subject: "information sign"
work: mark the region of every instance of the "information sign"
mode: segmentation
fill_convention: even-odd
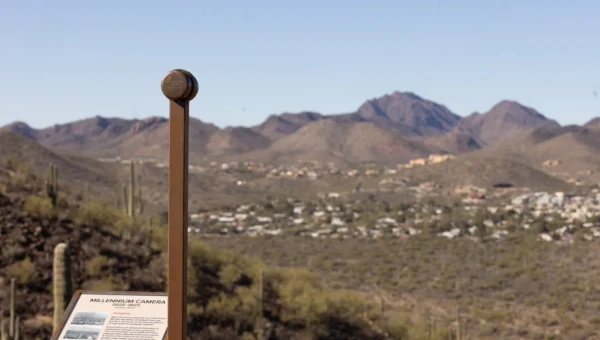
[[[141,339],[154,340],[162,340],[166,338],[168,315],[167,293],[131,292],[119,292],[77,291],[74,295],[67,309],[64,314],[63,323],[53,335],[52,340],[88,339],[93,340],[137,340]]]

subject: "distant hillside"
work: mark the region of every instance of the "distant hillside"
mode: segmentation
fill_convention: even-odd
[[[525,149],[534,144],[531,139],[542,139],[557,133],[560,125],[532,108],[513,101],[504,100],[495,105],[486,114],[475,113],[461,119],[444,106],[409,92],[396,92],[363,102],[355,112],[333,115],[324,115],[315,112],[285,113],[270,116],[261,124],[251,127],[227,127],[223,129],[194,118],[190,118],[190,162],[195,163],[211,160],[259,160],[275,162],[295,161],[299,158],[310,160],[352,163],[359,162],[403,162],[432,153],[462,154],[468,152],[513,154],[523,160],[533,153],[517,152],[515,148]],[[54,150],[82,155],[93,158],[121,157],[126,158],[168,160],[168,119],[160,117],[131,120],[96,116],[91,118],[38,130],[22,122],[16,122],[0,129],[15,132]],[[585,125],[590,130],[600,130],[600,119],[593,119]],[[570,146],[577,149],[588,144],[578,142]]]
[[[224,129],[215,131],[210,137],[206,146],[206,150],[209,155],[238,154],[244,153],[268,147],[271,143],[271,139],[249,128],[243,127],[228,127]]]
[[[513,136],[521,131],[541,127],[559,127],[560,125],[555,121],[547,118],[532,108],[525,106],[513,101],[509,101],[505,100],[495,105],[487,112],[483,114],[478,113],[474,113],[460,120],[455,128],[456,131],[469,134],[480,143],[488,145],[498,142]]]
[[[248,159],[276,162],[294,163],[301,159],[329,162],[348,162],[352,163],[369,162],[405,162],[413,158],[425,156],[432,152],[438,152],[442,150],[428,148],[423,143],[404,138],[393,131],[382,128],[372,123],[341,123],[329,119],[313,122],[300,129],[295,133],[278,139],[267,149],[243,155]]]
[[[90,184],[93,192],[105,195],[109,193],[114,193],[114,188],[117,188],[117,180],[115,176],[115,170],[111,165],[87,158],[65,154],[60,154],[45,147],[36,142],[17,133],[6,131],[0,131],[0,158],[5,161],[10,157],[25,164],[35,173],[44,174],[48,169],[50,163],[57,165],[59,170],[59,187],[64,188],[66,184],[76,194],[83,192],[86,185]]]
[[[60,167],[60,174],[68,177],[70,181],[77,182],[91,180],[108,183],[111,181],[107,172],[111,171],[103,163],[90,159],[82,159],[77,157],[64,154],[59,154],[20,134],[6,131],[0,131],[0,155],[4,158],[11,156],[18,160],[27,160],[30,167],[35,171],[41,172],[46,170],[51,162]]]
[[[595,117],[583,125],[584,127],[592,129],[600,129],[600,117]]]
[[[420,140],[426,145],[433,149],[438,149],[442,150],[446,153],[455,154],[463,153],[481,149],[485,144],[469,134],[458,131],[452,131],[440,136],[435,136],[423,138],[416,138]]]
[[[325,118],[323,115],[312,112],[302,112],[297,114],[291,113],[285,113],[278,115],[272,115],[267,118],[266,121],[259,125],[252,128],[255,131],[273,140],[293,133],[302,127],[309,123]]]
[[[544,161],[555,160],[561,163],[547,170],[562,170],[567,171],[594,170],[600,167],[600,131],[578,126],[566,126],[553,128],[540,128],[518,134],[510,139],[477,152],[480,156],[491,155],[503,158],[518,159],[523,162],[527,162],[537,167],[541,167]]]
[[[53,150],[17,133],[3,130],[0,134],[0,167],[12,156],[18,163],[26,165],[35,173],[43,175],[51,162],[59,167],[59,188],[64,193],[67,187],[72,195],[86,194],[88,184],[92,195],[108,200],[108,204],[116,204],[117,197],[122,197],[122,185],[129,183],[129,164],[102,162],[77,154],[70,154]],[[226,172],[202,171],[195,169],[189,172],[190,211],[196,211],[200,208],[232,204],[240,204],[250,201],[256,202],[269,197],[304,197],[328,190],[332,183],[319,180],[302,180],[286,182],[268,181],[260,181],[250,174],[245,177],[239,174],[230,174]],[[141,186],[144,203],[144,212],[150,214],[166,210],[168,187],[168,168],[149,164],[139,164],[135,165],[136,181]],[[242,186],[236,185],[239,180],[247,180],[247,185]],[[250,129],[243,128],[242,133]],[[234,130],[232,134],[239,133]]]
[[[517,187],[527,187],[536,190],[566,190],[572,187],[569,184],[529,165],[514,160],[489,157],[480,157],[470,154],[447,162],[414,168],[402,173],[402,176],[406,176],[412,183],[417,184],[425,182],[434,182],[446,188],[450,189],[456,186],[473,185],[490,189],[496,183],[509,183]]]
[[[90,157],[96,157],[151,158],[166,160],[168,156],[169,131],[167,118],[153,117],[142,120],[129,120],[117,118],[106,118],[97,116],[92,118],[38,130],[33,129],[23,123],[15,123],[5,127],[1,130],[14,131],[39,142],[44,145],[63,151],[82,153]],[[190,137],[190,160],[197,161],[212,155],[251,151],[257,148],[264,148],[270,144],[269,139],[247,128],[241,127],[222,130],[212,124],[205,123],[197,119],[191,118],[189,131]]]

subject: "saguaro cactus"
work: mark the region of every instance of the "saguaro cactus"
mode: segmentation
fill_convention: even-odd
[[[61,243],[56,246],[54,251],[53,274],[54,315],[53,316],[53,331],[55,331],[62,320],[63,314],[70,300],[73,293],[72,288],[71,266],[70,249],[66,243]]]
[[[137,213],[138,215],[142,215],[143,211],[142,190],[141,181],[141,177],[139,174],[137,177],[137,189],[138,189],[136,201],[137,205]]]
[[[51,163],[49,169],[46,182],[46,189],[48,197],[52,200],[53,206],[56,206],[57,201],[58,187],[58,167],[54,164]]]
[[[122,194],[123,210],[126,215],[128,215],[128,202],[127,185],[125,184],[123,184],[122,189]]]
[[[258,291],[258,322],[259,340],[265,340],[264,331],[265,322],[264,317],[264,271],[265,270],[261,269],[259,274]]]
[[[135,166],[133,161],[134,160],[130,161],[130,175],[128,195],[128,214],[131,218],[135,216],[135,194],[134,196],[135,190]]]
[[[138,214],[142,215],[143,207],[141,200],[141,195],[142,193],[140,184],[141,180],[138,176],[138,182],[136,185],[135,177],[135,166],[133,161],[130,161],[130,176],[128,185],[123,185],[123,208],[125,213],[130,217],[134,217]],[[136,187],[137,185],[137,198],[136,195]]]
[[[456,339],[459,340],[463,340],[462,322],[461,317],[461,312],[460,308],[461,307],[457,308],[457,313],[456,324],[457,322],[456,331]]]
[[[19,318],[16,314],[15,308],[16,304],[16,282],[14,278],[11,279],[10,298],[10,311],[8,331],[5,326],[5,321],[3,315],[3,310],[0,314],[0,336],[2,340],[19,340]]]

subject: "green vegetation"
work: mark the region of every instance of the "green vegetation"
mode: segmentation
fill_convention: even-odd
[[[85,262],[85,264],[86,272],[91,276],[96,276],[103,272],[102,271],[106,269],[108,262],[108,258],[102,255],[98,255]]]
[[[27,198],[23,204],[23,211],[34,216],[42,218],[50,218],[54,217],[55,213],[55,209],[53,205],[51,200],[48,198],[37,196],[32,195]]]
[[[15,278],[21,284],[25,284],[29,283],[36,270],[34,264],[28,256],[25,259],[14,263],[7,267],[7,274],[11,277]]]
[[[413,339],[423,326],[417,320],[405,319],[401,322],[381,313],[380,305],[367,295],[355,291],[326,288],[318,276],[304,269],[269,267],[256,258],[242,256],[228,250],[219,250],[198,239],[192,238],[189,244],[189,317],[196,330],[207,336],[211,334],[230,334],[235,338],[259,338],[265,329],[259,326],[281,323],[288,329],[305,334],[311,338],[326,338],[337,331],[341,322],[358,334],[363,334],[365,339],[385,338],[386,334],[394,339]],[[131,220],[116,209],[94,203],[89,207],[81,207],[76,215],[79,223],[104,227],[117,232],[133,226],[123,224]],[[132,225],[138,227],[136,234],[139,238],[149,238],[153,247],[166,250],[167,229],[163,219],[153,218],[149,228],[140,224]],[[100,276],[110,259],[102,254],[85,261],[87,274],[94,277]],[[106,278],[92,280],[85,286],[91,289],[114,289],[114,279]],[[402,309],[391,305],[389,314],[400,313],[406,315]],[[165,281],[166,267],[161,274]]]
[[[86,285],[87,289],[91,290],[100,291],[110,291],[115,290],[115,287],[111,278],[110,277],[106,277],[98,280],[89,282],[90,283]]]
[[[435,317],[439,323],[450,324],[456,329],[456,308],[461,307],[463,321],[468,325],[462,333],[477,338],[509,338],[513,333],[530,332],[523,338],[531,338],[559,330],[571,340],[594,332],[594,310],[600,306],[598,293],[593,284],[600,276],[600,269],[595,260],[600,253],[594,242],[576,242],[572,244],[559,244],[540,241],[528,231],[522,229],[506,239],[477,242],[467,239],[449,239],[425,234],[405,239],[316,239],[287,236],[271,237],[227,237],[206,239],[212,246],[224,249],[236,249],[241,255],[261,257],[269,266],[285,266],[310,269],[327,286],[341,289],[379,291],[376,295],[387,301],[385,315],[392,314],[387,305],[397,305],[421,320],[411,327],[409,322],[402,322],[402,326],[409,328],[414,336],[416,329],[428,323],[428,318]],[[549,320],[557,321],[548,329]],[[492,331],[495,337],[489,336]]]

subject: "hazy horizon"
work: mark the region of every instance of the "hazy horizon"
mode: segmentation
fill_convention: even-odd
[[[315,111],[326,115],[353,112],[366,100],[396,91],[410,92],[443,105],[460,116],[486,111],[502,100],[515,100],[564,125],[583,124],[600,113],[600,78],[597,73],[600,50],[595,32],[600,32],[600,3],[591,1],[553,2],[511,0],[500,3],[482,3],[471,1],[379,1],[363,3],[305,1],[293,3],[233,0],[196,3],[185,1],[167,3],[157,1],[118,3],[114,1],[95,3],[68,1],[54,2],[36,0],[0,4],[0,27],[7,33],[0,40],[7,50],[0,57],[6,81],[0,84],[0,99],[3,103],[0,126],[21,120],[36,129],[96,116],[132,119],[167,115],[168,103],[160,91],[160,81],[166,72],[175,68],[188,68],[198,79],[201,91],[191,104],[191,116],[218,126],[248,126],[260,123],[270,115],[285,112]]]

